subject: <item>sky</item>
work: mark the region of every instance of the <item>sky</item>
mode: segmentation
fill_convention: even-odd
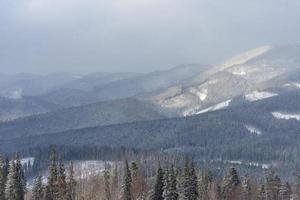
[[[155,70],[164,70],[182,64],[196,63],[207,64],[215,64],[220,63],[229,57],[241,52],[258,46],[267,45],[300,44],[300,0],[295,0],[0,0],[0,73],[16,73],[20,72],[41,73],[51,73],[59,71],[78,73],[131,71],[132,72],[147,72]]]

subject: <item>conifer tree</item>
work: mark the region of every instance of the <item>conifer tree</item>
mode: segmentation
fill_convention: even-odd
[[[117,193],[119,186],[119,178],[118,167],[116,163],[115,165],[112,173],[111,180],[111,190],[112,198],[113,200],[117,200],[118,196],[118,191]]]
[[[17,200],[17,189],[16,180],[17,182],[16,164],[14,160],[13,159],[10,163],[9,169],[9,173],[7,178],[5,192],[5,199],[8,200]]]
[[[277,200],[279,195],[279,191],[281,184],[280,178],[276,175],[274,171],[270,171],[266,177],[265,189],[266,191],[266,199],[269,200]]]
[[[156,174],[155,184],[154,186],[154,190],[152,194],[150,199],[153,200],[163,200],[164,184],[164,172],[160,165],[161,164],[159,164]]]
[[[124,175],[122,189],[122,200],[130,200],[132,199],[131,186],[132,182],[131,173],[129,167],[128,161],[126,159],[124,167]]]
[[[22,166],[19,155],[17,154],[15,158],[10,162],[9,172],[8,177],[6,183],[5,194],[6,200],[24,200],[26,183]]]
[[[55,149],[52,149],[51,156],[51,161],[49,171],[48,182],[46,188],[46,200],[57,200],[59,197],[58,180],[58,170],[57,161],[57,157]]]
[[[198,196],[198,179],[196,170],[194,161],[191,162],[190,171],[189,184],[190,186],[189,188],[190,198],[188,199],[193,200],[197,200]]]
[[[164,186],[163,199],[166,200],[178,200],[178,198],[177,183],[176,173],[174,169],[174,168],[173,164],[170,169],[166,171],[165,170]]]
[[[110,186],[111,188],[110,181],[110,171],[107,165],[105,165],[104,175],[104,179],[105,195],[105,200],[111,200],[111,191]]]
[[[237,174],[237,172],[235,168],[231,167],[228,172],[226,176],[223,179],[222,183],[220,187],[220,194],[222,199],[227,200],[232,199],[234,195],[235,191],[240,183],[239,178]]]
[[[32,190],[32,198],[30,199],[35,200],[40,200],[44,199],[44,188],[42,182],[42,176],[39,175],[36,179],[34,185],[33,189]]]
[[[209,199],[209,194],[212,187],[213,179],[212,173],[209,171],[207,172],[202,172],[200,175],[199,182],[198,180],[199,187],[198,185],[199,189],[198,191],[199,193],[199,199],[201,200],[205,200]]]
[[[295,195],[294,199],[296,200],[300,200],[300,169],[297,169],[296,173],[295,188],[295,193],[294,191]]]
[[[190,170],[189,161],[187,158],[185,161],[185,165],[184,165],[182,181],[181,186],[181,199],[185,200],[189,200],[190,198],[190,174],[191,176]]]
[[[58,188],[58,199],[61,200],[65,200],[67,196],[67,186],[66,177],[65,168],[63,163],[60,159],[58,170],[58,176],[57,180]]]
[[[74,177],[74,167],[73,162],[71,162],[68,173],[68,177],[67,190],[67,200],[75,200],[76,194],[76,187],[77,183]]]
[[[5,169],[5,162],[4,158],[0,155],[0,199],[4,199],[3,200],[5,199],[5,184],[6,180]]]

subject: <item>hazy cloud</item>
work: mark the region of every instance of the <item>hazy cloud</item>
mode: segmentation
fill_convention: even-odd
[[[299,0],[161,0],[8,0],[0,0],[0,72],[18,72],[23,71],[40,73],[58,71],[90,72],[97,71],[148,71],[167,68],[184,63],[216,63],[231,55],[246,49],[265,44],[283,44],[300,43],[300,5]]]

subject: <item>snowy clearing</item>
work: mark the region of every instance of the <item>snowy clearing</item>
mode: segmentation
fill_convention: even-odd
[[[259,100],[268,98],[273,97],[278,95],[279,94],[263,91],[262,92],[256,91],[252,91],[254,92],[245,95],[245,99],[251,102]]]
[[[229,106],[231,101],[233,100],[230,99],[228,100],[215,105],[199,111],[199,108],[196,108],[188,110],[183,113],[183,116],[190,116],[194,115],[201,114],[208,112],[215,111],[222,109],[223,109]]]
[[[272,112],[272,114],[275,118],[280,119],[288,120],[293,119],[298,120],[299,122],[300,118],[300,114],[292,114],[286,113],[276,112]]]
[[[249,125],[245,125],[245,128],[252,134],[261,135],[262,133],[259,129],[253,126]]]

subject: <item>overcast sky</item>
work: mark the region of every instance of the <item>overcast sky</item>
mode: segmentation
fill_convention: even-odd
[[[247,49],[266,44],[300,44],[300,0],[294,0],[0,0],[0,72],[10,73],[23,72],[46,73],[60,71],[83,73],[99,71],[111,72],[124,71],[134,71],[143,72],[166,69],[183,63],[219,63],[226,58]]]

